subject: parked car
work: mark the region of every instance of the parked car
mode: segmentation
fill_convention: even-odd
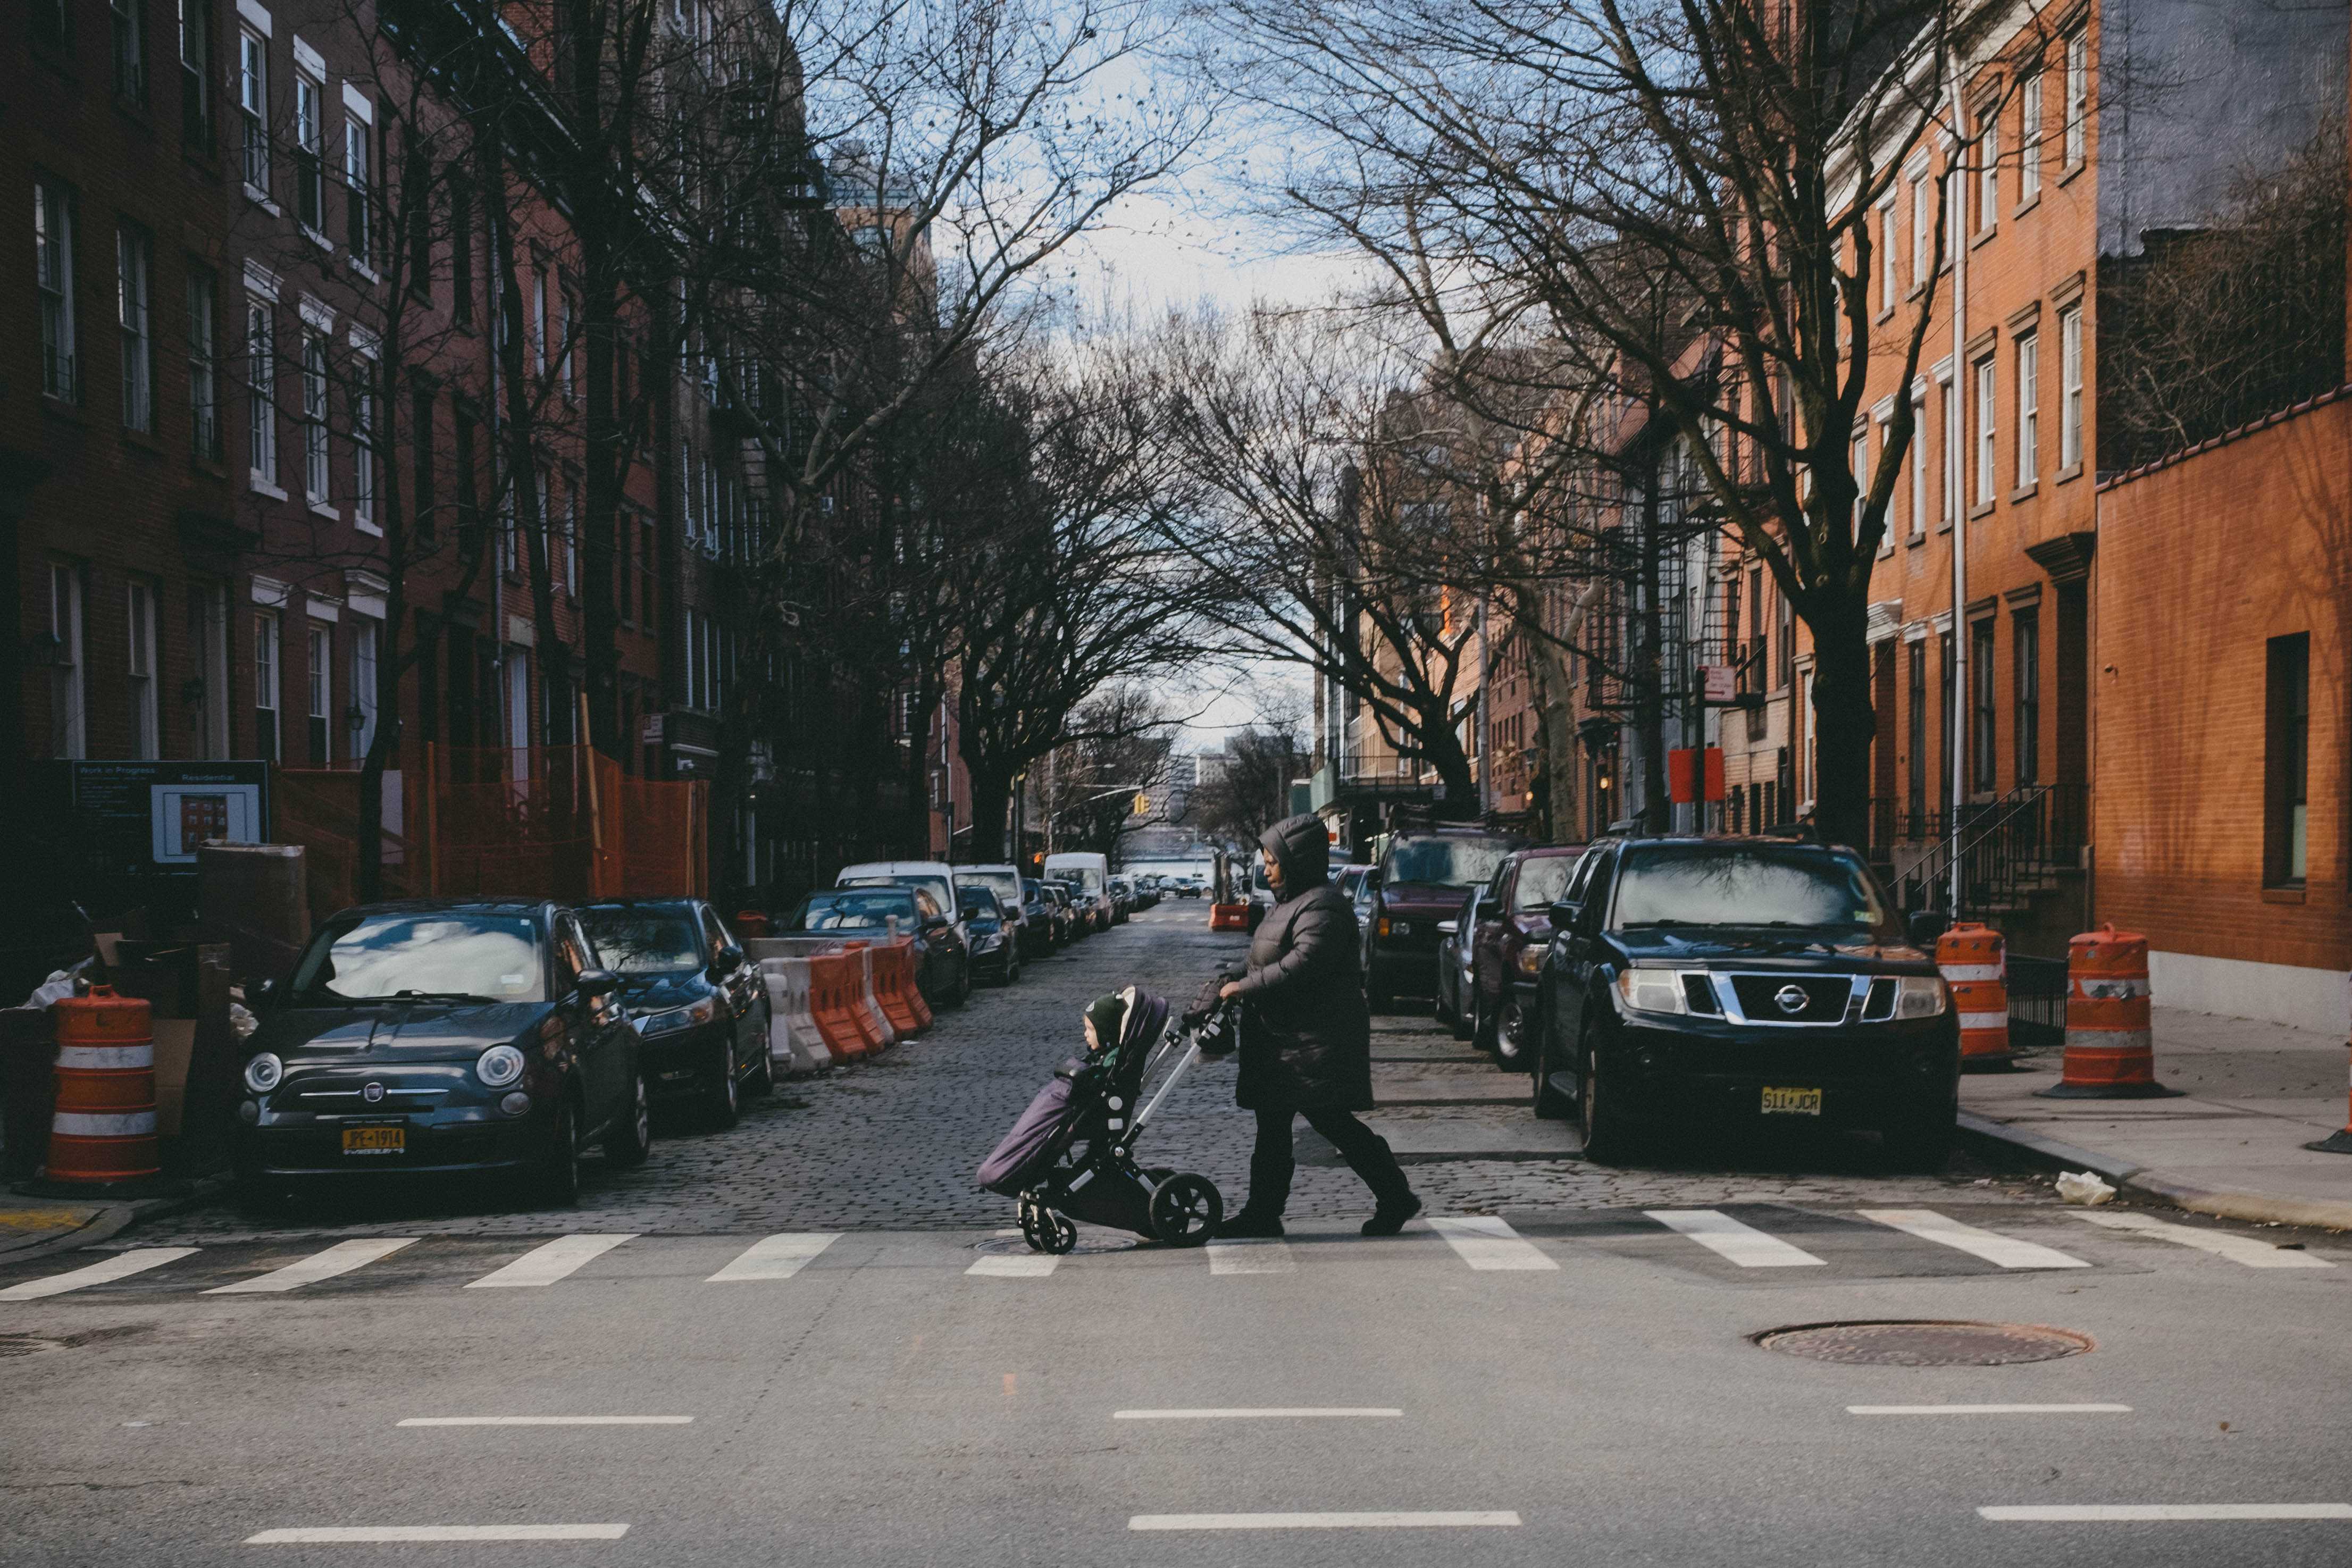
[[[1471,889],[1454,918],[1440,922],[1436,960],[1434,1019],[1449,1025],[1456,1039],[1467,1038],[1472,1030],[1464,1009],[1471,987],[1472,939],[1485,888]]]
[[[961,927],[931,896],[927,887],[901,887],[885,884],[846,887],[807,894],[782,925],[780,934],[838,936],[867,940],[894,936],[912,936],[916,946],[918,987],[929,1005],[935,1009],[961,1003],[971,992],[971,955]]]
[[[1370,903],[1363,924],[1364,967],[1367,996],[1374,1009],[1386,1007],[1400,988],[1415,991],[1431,983],[1440,921],[1455,913],[1469,887],[1489,881],[1504,856],[1521,847],[1522,840],[1477,828],[1439,828],[1393,835],[1370,878]]]
[[[1071,885],[1058,881],[1041,881],[1041,888],[1055,905],[1056,916],[1057,944],[1066,946],[1087,935],[1091,928],[1091,923],[1085,917]]]
[[[975,973],[991,977],[1000,985],[1009,986],[1018,980],[1020,970],[1019,932],[991,887],[961,883],[958,887],[962,924],[972,938],[971,961]]]
[[[1604,840],[1580,864],[1553,915],[1554,934],[1538,976],[1543,996],[1531,1083],[1536,1113],[1555,1116],[1575,1107],[1589,1159],[1615,1164],[1634,1157],[1655,1134],[1706,1124],[1780,1123],[1879,1130],[1890,1156],[1906,1167],[1941,1169],[1954,1134],[1959,1057],[1958,1023],[1931,952],[1912,939],[1885,889],[1861,856],[1846,848],[1771,838]]]
[[[1114,874],[1108,879],[1107,884],[1112,908],[1113,924],[1123,924],[1129,920],[1136,906],[1133,884],[1125,875]]]
[[[1024,962],[1046,956],[1066,939],[1062,927],[1065,917],[1039,881],[1030,878],[1022,878],[1024,918],[1021,938],[1022,956]]]
[[[1346,864],[1334,868],[1332,874],[1333,884],[1349,902],[1351,905],[1356,905],[1363,894],[1372,868],[1367,865]]]
[[[896,885],[926,890],[938,910],[945,912],[947,919],[959,924],[958,937],[968,949],[970,935],[960,928],[960,905],[954,892],[956,872],[945,862],[896,861],[853,864],[843,868],[836,875],[835,887],[857,885]]]
[[[287,975],[257,988],[257,1028],[246,1042],[232,1168],[248,1190],[358,1175],[520,1173],[541,1200],[566,1205],[578,1197],[582,1148],[600,1141],[610,1166],[641,1164],[650,1145],[650,1102],[639,1038],[620,998],[623,977],[600,966],[574,913],[549,902],[453,899],[381,904],[345,909],[319,926]]]
[[[1536,1002],[1538,973],[1550,937],[1549,909],[1562,897],[1586,846],[1534,846],[1507,857],[1487,884],[1469,942],[1473,980],[1463,1004],[1472,1040],[1478,1049],[1492,1051],[1505,1071],[1528,1071],[1529,1022]]]
[[[612,901],[580,907],[579,917],[599,965],[621,976],[621,995],[641,1042],[644,1066],[654,1102],[695,1100],[720,1127],[735,1124],[743,1092],[765,1093],[773,1086],[769,1053],[770,1009],[763,980],[716,910],[700,899]]]
[[[1202,896],[1206,886],[1205,879],[1197,873],[1185,873],[1173,879],[1172,890],[1176,897],[1186,899],[1197,899]]]
[[[1045,877],[1068,883],[1097,930],[1108,931],[1113,922],[1108,885],[1109,873],[1107,856],[1097,852],[1063,852],[1047,855],[1042,866]]]
[[[1010,927],[1013,930],[1018,955],[1024,959],[1034,950],[1034,940],[1026,930],[1027,917],[1023,877],[1017,866],[1006,862],[955,866],[954,873],[957,887],[976,883],[992,889]]]

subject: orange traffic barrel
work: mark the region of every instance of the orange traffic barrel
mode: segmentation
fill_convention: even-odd
[[[2046,1098],[2152,1098],[2179,1094],[2157,1082],[2154,1072],[2147,937],[2106,925],[2074,936],[2070,943],[2066,1026],[2061,1082],[2035,1092]]]
[[[2347,1126],[2326,1138],[2303,1145],[2305,1148],[2320,1152],[2352,1154],[2352,1113],[2348,1113]]]
[[[2014,1058],[2010,1042],[2004,939],[2000,931],[1976,922],[1956,922],[1937,941],[1936,962],[1950,990],[1961,1033],[1961,1064],[1964,1071],[2006,1067]]]
[[[156,1176],[160,1171],[151,1005],[146,999],[119,996],[110,986],[95,986],[87,996],[65,998],[54,1004],[58,1046],[54,1107],[46,1175],[50,1182],[103,1184]]]

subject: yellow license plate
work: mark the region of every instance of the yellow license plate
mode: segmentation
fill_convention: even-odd
[[[342,1129],[342,1149],[345,1154],[364,1155],[401,1154],[404,1152],[404,1126],[366,1126]]]
[[[1822,1113],[1822,1091],[1818,1088],[1794,1088],[1765,1086],[1761,1093],[1761,1112],[1766,1114],[1780,1113],[1818,1116]]]

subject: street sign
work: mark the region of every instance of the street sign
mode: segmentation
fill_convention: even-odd
[[[1728,704],[1734,700],[1736,693],[1736,671],[1732,666],[1721,664],[1707,664],[1699,666],[1703,702],[1709,704]]]

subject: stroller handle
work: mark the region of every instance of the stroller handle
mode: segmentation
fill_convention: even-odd
[[[1222,1027],[1230,1025],[1233,1006],[1223,1006],[1205,1021],[1182,1034],[1187,1048],[1154,1092],[1130,1120],[1124,1145],[1129,1145],[1156,1110],[1201,1055],[1201,1038],[1213,1024]],[[1171,1040],[1163,1049],[1173,1049]]]

